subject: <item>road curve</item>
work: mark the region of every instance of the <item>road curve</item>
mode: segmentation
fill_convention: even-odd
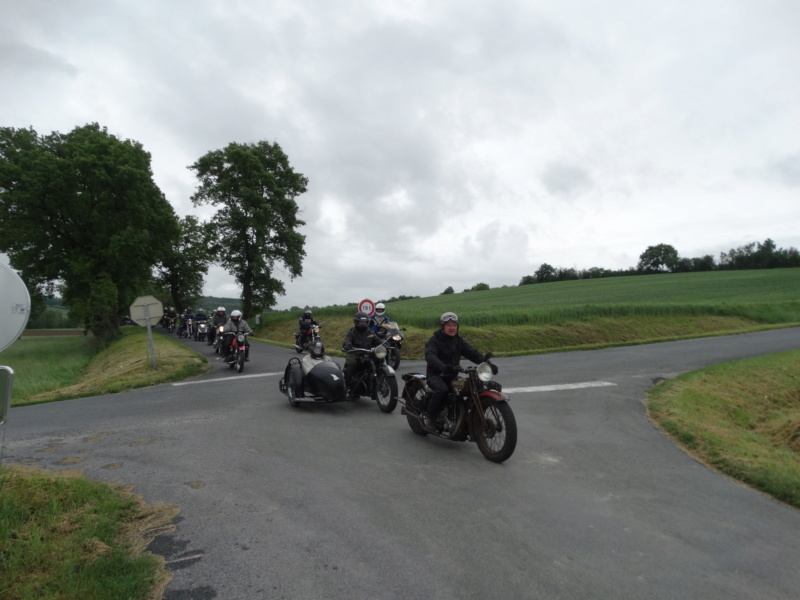
[[[586,352],[497,359],[500,380],[511,396],[520,436],[515,455],[501,466],[486,461],[475,446],[414,435],[399,412],[385,416],[371,401],[292,408],[278,389],[278,379],[293,351],[256,343],[243,375],[220,364],[205,344],[186,342],[211,358],[213,371],[181,385],[168,384],[126,393],[11,409],[6,427],[4,463],[35,464],[49,469],[82,468],[91,479],[129,484],[151,504],[165,502],[182,508],[175,533],[159,537],[150,548],[164,555],[174,576],[164,597],[168,600],[332,599],[539,599],[797,599],[800,595],[800,512],[710,470],[681,451],[646,419],[642,400],[653,381],[720,362],[800,348],[800,328]],[[422,370],[421,362],[405,362],[400,372]]]

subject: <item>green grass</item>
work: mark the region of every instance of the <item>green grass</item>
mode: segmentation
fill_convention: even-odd
[[[22,337],[0,354],[0,363],[11,367],[15,370],[12,406],[119,392],[179,380],[203,373],[210,368],[206,358],[167,336],[153,335],[157,369],[153,369],[149,354],[146,329],[141,327],[126,327],[121,329],[121,336],[107,348],[97,353],[90,341],[82,336],[48,336]]]
[[[161,557],[142,551],[148,542],[148,530],[172,521],[176,514],[175,508],[160,507],[156,510],[146,507],[139,498],[122,489],[64,474],[57,475],[24,468],[2,468],[0,472],[0,598],[7,600],[59,600],[63,599],[104,600],[115,598],[142,600],[160,597],[168,579]]]
[[[720,471],[793,506],[800,508],[800,350],[732,362],[686,374],[660,384],[648,393],[647,407],[650,417],[658,423],[690,453]]]

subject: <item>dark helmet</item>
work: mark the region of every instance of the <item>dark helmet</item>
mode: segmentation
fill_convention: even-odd
[[[455,322],[457,325],[459,321],[458,316],[453,312],[446,312],[441,315],[440,320],[440,325],[442,326],[448,322]]]
[[[369,319],[368,315],[362,311],[358,311],[354,316],[354,324],[357,326],[362,325],[365,327],[368,325]]]
[[[323,359],[325,350],[324,345],[321,341],[318,341],[314,343],[309,347],[309,353],[312,358],[317,359]]]
[[[312,311],[307,309],[303,312],[304,318],[308,318],[308,319],[312,318]]]

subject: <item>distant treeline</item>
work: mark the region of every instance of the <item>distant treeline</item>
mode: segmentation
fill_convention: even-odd
[[[663,244],[649,247],[640,255],[638,265],[625,269],[615,270],[596,267],[583,270],[577,270],[573,268],[557,268],[545,262],[532,274],[522,277],[519,285],[560,281],[665,273],[697,272],[723,270],[747,270],[800,267],[800,252],[794,248],[785,249],[777,248],[775,242],[768,238],[763,243],[755,242],[721,253],[717,261],[712,255],[692,258],[680,257],[677,250],[671,245]],[[485,284],[478,284],[468,291],[476,291],[490,288]],[[453,293],[451,287],[442,293]]]

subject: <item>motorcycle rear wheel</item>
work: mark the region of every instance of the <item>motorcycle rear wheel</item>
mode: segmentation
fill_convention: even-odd
[[[387,376],[381,372],[377,377],[376,385],[377,389],[377,403],[381,411],[385,413],[391,413],[396,408],[398,400],[398,388],[396,378]]]
[[[416,379],[405,383],[403,395],[406,403],[407,421],[411,430],[415,433],[424,436],[429,434],[416,414],[421,414],[422,408],[422,401],[425,397],[424,386],[420,384]]]
[[[401,361],[400,358],[400,350],[395,347],[388,349],[388,354],[386,360],[388,365],[392,367],[395,371],[398,369]]]
[[[505,402],[484,401],[481,406],[474,406],[471,422],[471,431],[480,451],[487,460],[497,463],[505,462],[514,452],[517,440],[517,424],[511,407]],[[483,412],[485,424],[481,418],[481,411]]]

